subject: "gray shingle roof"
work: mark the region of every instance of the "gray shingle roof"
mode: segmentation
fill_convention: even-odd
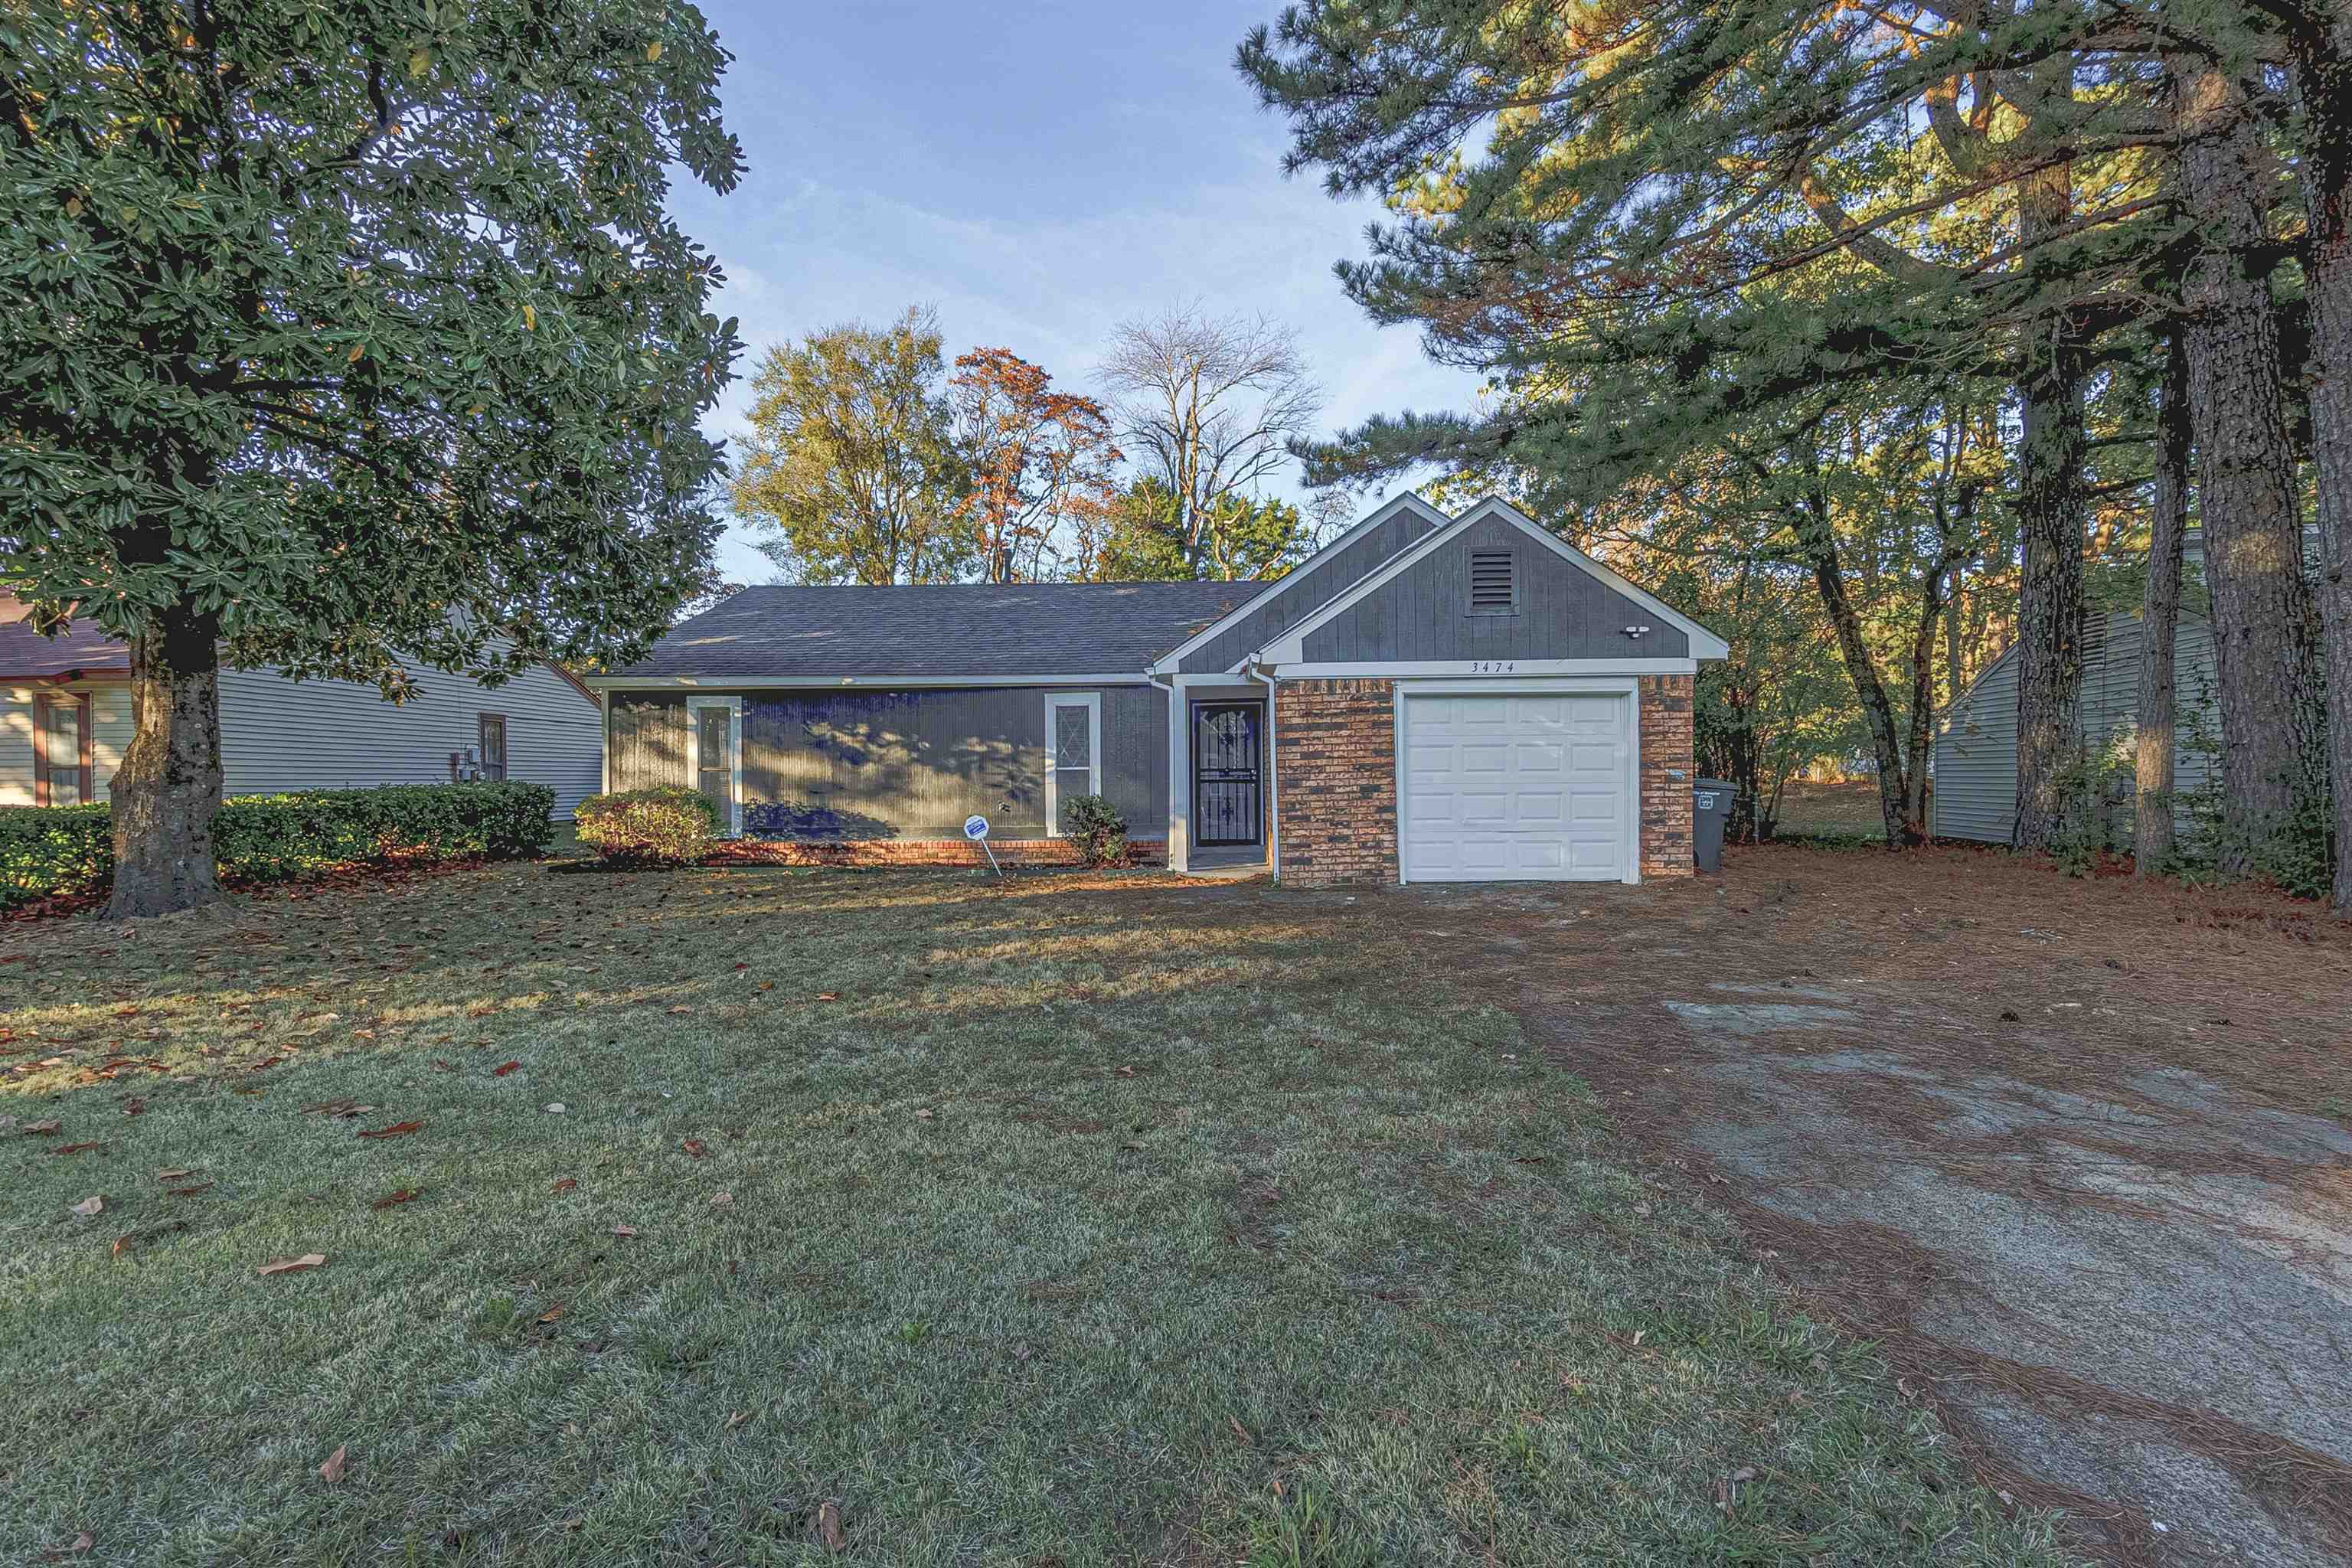
[[[0,677],[43,678],[82,672],[128,671],[130,664],[129,647],[89,621],[73,622],[55,638],[45,637],[24,620],[30,611],[13,595],[0,592]]]
[[[646,660],[611,673],[618,679],[1058,676],[1141,672],[1155,658],[1260,592],[1264,582],[1243,581],[1117,584],[957,584],[901,586],[792,585],[747,588],[667,632]]]

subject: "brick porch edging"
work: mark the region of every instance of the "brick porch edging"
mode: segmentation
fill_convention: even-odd
[[[814,842],[744,839],[728,841],[711,858],[714,861],[800,866],[987,868],[989,860],[978,844],[960,837],[938,839],[887,839]],[[1075,866],[1079,863],[1076,843],[1065,838],[991,840],[1000,865],[1027,867]],[[1165,865],[1166,841],[1137,839],[1129,844],[1137,865]]]

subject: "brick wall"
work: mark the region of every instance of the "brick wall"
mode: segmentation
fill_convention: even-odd
[[[1275,728],[1281,879],[1290,885],[1395,884],[1399,879],[1393,695],[1391,681],[1370,679],[1315,679],[1286,682],[1279,687]]]
[[[716,859],[793,866],[893,867],[988,867],[988,858],[976,842],[958,839],[824,841],[733,840],[721,847]],[[1069,838],[992,840],[998,863],[1006,866],[1052,867],[1077,864],[1076,848]],[[1129,844],[1138,865],[1165,865],[1165,840],[1132,839]]]
[[[1694,677],[1687,675],[1640,677],[1638,683],[1640,706],[1641,874],[1643,879],[1694,876],[1692,787],[1695,775],[1693,717]]]

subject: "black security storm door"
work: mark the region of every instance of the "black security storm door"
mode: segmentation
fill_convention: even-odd
[[[1202,847],[1259,844],[1263,832],[1261,731],[1263,705],[1255,702],[1203,703],[1193,708],[1193,839]]]

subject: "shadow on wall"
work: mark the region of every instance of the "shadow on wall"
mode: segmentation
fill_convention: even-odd
[[[899,829],[887,820],[859,812],[840,810],[813,801],[748,805],[744,811],[744,835],[752,838],[795,842],[843,842],[889,839],[899,837]]]
[[[1037,727],[1034,693],[857,694],[753,702],[745,713],[746,832],[761,838],[819,842],[959,836],[964,817],[976,811],[990,816],[1006,835],[1042,830],[1044,748],[1031,737]]]

